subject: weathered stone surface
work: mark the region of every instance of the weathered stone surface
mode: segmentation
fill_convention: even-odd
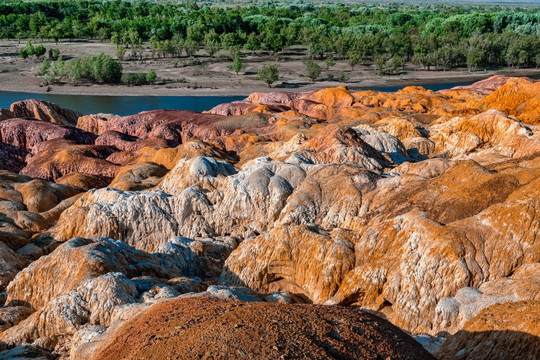
[[[133,191],[146,189],[154,187],[168,171],[165,167],[154,163],[147,162],[125,168],[119,171],[116,176],[109,185],[109,187],[125,191]]]
[[[483,283],[478,289],[470,288],[463,288],[459,290],[453,298],[444,298],[437,304],[436,313],[437,318],[435,322],[444,331],[453,333],[464,327],[465,322],[474,317],[482,310],[492,305],[513,302],[528,300],[540,300],[540,265],[539,263],[521,265],[509,278],[501,278]]]
[[[0,166],[0,170],[6,170],[14,172],[19,172],[25,165],[25,160],[27,152],[19,147],[4,143],[5,142],[0,142],[0,160],[1,158]]]
[[[80,173],[88,175],[93,175],[111,179],[115,177],[121,167],[106,160],[109,155],[115,151],[111,147],[99,145],[81,145],[69,140],[57,139],[40,144],[40,151],[34,156],[29,159],[25,168],[21,170],[21,173],[37,178],[54,181],[61,177],[75,173]]]
[[[460,86],[452,88],[454,89],[466,89],[479,91],[486,94],[490,94],[497,90],[504,85],[512,78],[501,75],[495,75],[488,78],[474,83],[474,84],[466,86]],[[527,80],[530,80],[534,82],[535,81],[527,78]]]
[[[506,360],[519,358],[524,359],[532,359],[540,357],[540,301],[519,301],[493,305],[483,310],[473,318],[469,320],[459,332],[449,338],[436,354],[439,359],[485,359]]]
[[[495,341],[531,348],[526,337],[492,331],[470,334],[470,323],[494,319],[493,329],[504,331],[505,318],[496,318],[498,311],[511,313],[517,303],[539,301],[540,145],[538,83],[525,79],[493,79],[468,88],[435,92],[411,86],[394,93],[362,91],[351,94],[345,86],[306,93],[280,92],[251,95],[246,101],[222,105],[208,113],[157,110],[124,117],[100,114],[78,118],[79,129],[43,121],[14,118],[0,120],[0,165],[23,174],[0,173],[0,251],[0,303],[10,305],[0,309],[3,347],[27,343],[79,359],[88,359],[125,321],[141,315],[153,304],[173,297],[262,302],[313,302],[321,304],[355,305],[370,310],[408,331],[426,333],[416,337],[446,359],[493,352],[499,358],[514,358],[513,349],[504,354]],[[448,346],[441,347],[443,337],[449,337]],[[533,333],[526,325],[517,331]]]
[[[315,228],[302,226],[277,229],[251,240],[245,240],[235,252],[227,259],[222,277],[226,282],[236,285],[246,285],[261,292],[266,293],[277,291],[286,291],[306,297],[315,303],[322,303],[331,297],[337,290],[345,274],[354,267],[354,236],[351,232],[336,230],[328,234]]]
[[[35,146],[46,141],[56,139],[62,139],[71,140],[79,144],[92,144],[94,140],[95,136],[87,132],[71,127],[63,126],[42,121],[21,119],[16,118],[5,120],[0,122],[0,141],[4,143],[34,152],[35,152]]]
[[[35,119],[47,122],[60,124],[61,125],[75,125],[78,119],[81,115],[80,113],[67,109],[62,108],[55,104],[46,101],[33,99],[31,100],[25,100],[13,103],[9,109],[13,113],[13,117]]]
[[[170,358],[181,352],[185,358],[193,359],[205,356],[220,357],[225,353],[235,357],[239,355],[250,358],[269,359],[302,355],[333,359],[382,358],[409,359],[432,359],[431,355],[409,337],[391,324],[368,313],[349,308],[296,305],[230,302],[214,299],[179,299],[156,304],[148,309],[139,317],[123,325],[114,333],[107,337],[90,352],[90,359],[127,359],[155,357]],[[155,335],[162,340],[155,344],[148,338]],[[329,352],[324,346],[332,346],[333,351]],[[289,340],[294,337],[294,344]]]

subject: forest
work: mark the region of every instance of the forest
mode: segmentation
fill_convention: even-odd
[[[238,51],[251,52],[266,50],[278,59],[281,53],[294,46],[303,46],[312,59],[332,61],[336,59],[347,60],[351,66],[371,64],[381,73],[393,74],[409,63],[428,70],[435,68],[442,70],[466,66],[470,71],[488,68],[513,67],[540,67],[540,8],[510,8],[483,6],[411,5],[317,5],[297,2],[239,6],[201,6],[194,3],[174,3],[118,0],[110,1],[39,1],[5,1],[0,4],[0,37],[4,39],[61,41],[79,39],[89,39],[112,42],[119,47],[119,58],[127,48],[134,54],[146,43],[155,57],[168,57],[191,56],[203,49],[211,56],[219,51],[229,51],[232,59]]]

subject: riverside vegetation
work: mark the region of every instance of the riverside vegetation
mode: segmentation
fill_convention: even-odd
[[[8,1],[0,4],[0,37],[8,39],[25,39],[62,41],[77,39],[109,41],[117,45],[117,58],[141,59],[146,56],[178,59],[185,56],[187,63],[197,63],[196,54],[203,50],[211,57],[220,52],[226,52],[234,62],[235,73],[242,69],[240,54],[256,54],[261,51],[270,52],[277,60],[288,49],[300,46],[309,58],[331,64],[336,60],[346,60],[352,69],[360,65],[372,65],[379,74],[399,74],[408,63],[427,70],[438,69],[446,70],[465,67],[471,71],[479,69],[507,67],[513,68],[536,67],[540,66],[540,12],[537,7],[525,8],[508,8],[481,6],[407,5],[370,6],[366,5],[317,5],[300,3],[263,3],[257,6],[199,6],[194,3],[185,4],[117,1],[79,1],[75,2],[43,1],[22,2]],[[65,80],[79,79],[79,65],[67,66]],[[311,80],[318,78],[320,71],[311,62],[306,64],[308,76]],[[42,46],[36,44],[36,56],[45,55]],[[29,56],[34,52],[30,49],[23,49],[20,56]],[[88,80],[101,82],[105,77],[93,75]],[[114,81],[121,79],[122,75],[114,77]]]

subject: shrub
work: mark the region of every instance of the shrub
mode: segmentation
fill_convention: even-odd
[[[348,79],[347,78],[344,71],[343,70],[339,72],[339,78],[338,76],[339,82],[343,83],[346,82],[347,82]]]
[[[157,76],[155,71],[152,69],[147,73],[146,77],[146,81],[149,83],[153,84],[156,80]]]
[[[59,57],[60,56],[60,52],[59,49],[49,49],[48,53],[49,59],[56,61]]]
[[[40,74],[45,75],[49,70],[51,66],[51,64],[50,60],[46,60],[48,59],[44,60],[40,68]]]
[[[234,57],[234,59],[231,66],[231,68],[238,76],[238,73],[242,70],[243,66],[242,62],[241,61],[240,56],[237,51]]]
[[[313,82],[316,81],[319,76],[321,72],[321,68],[320,67],[317,63],[312,60],[308,60],[310,61],[305,62],[305,64],[307,68],[307,75],[309,79]]]
[[[276,82],[279,78],[279,74],[277,65],[266,65],[261,68],[258,72],[258,79],[263,81],[270,87],[271,87],[272,83]]]
[[[38,44],[34,49],[34,55],[39,58],[40,57],[44,55],[45,55],[46,51],[45,47],[41,44]]]

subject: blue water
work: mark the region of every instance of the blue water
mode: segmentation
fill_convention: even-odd
[[[9,108],[10,104],[17,101],[29,99],[34,99],[45,100],[56,104],[62,107],[74,110],[84,114],[109,113],[125,116],[145,111],[157,109],[176,109],[198,111],[202,111],[209,110],[218,104],[245,99],[247,96],[115,96],[81,95],[41,94],[35,93],[0,91],[0,108]]]
[[[448,89],[458,86],[465,86],[473,84],[475,81],[469,82],[458,82],[454,83],[434,84],[418,84],[418,86],[422,86],[426,89],[436,91]],[[380,87],[360,88],[360,90],[370,90],[390,92],[395,92],[409,85],[402,85],[400,86],[384,87]],[[415,83],[411,85],[416,86]]]
[[[112,96],[90,95],[67,95],[53,94],[49,93],[45,94],[21,92],[0,91],[0,108],[8,108],[14,102],[29,99],[34,99],[45,100],[57,104],[62,107],[74,110],[84,114],[109,113],[125,116],[145,111],[159,109],[173,109],[199,111],[209,110],[219,104],[244,99],[248,96]],[[462,82],[454,83],[421,85],[426,88],[435,91],[451,88],[457,86],[469,85],[474,82]],[[406,86],[361,88],[372,90],[394,92]],[[350,90],[359,90],[355,88]]]

